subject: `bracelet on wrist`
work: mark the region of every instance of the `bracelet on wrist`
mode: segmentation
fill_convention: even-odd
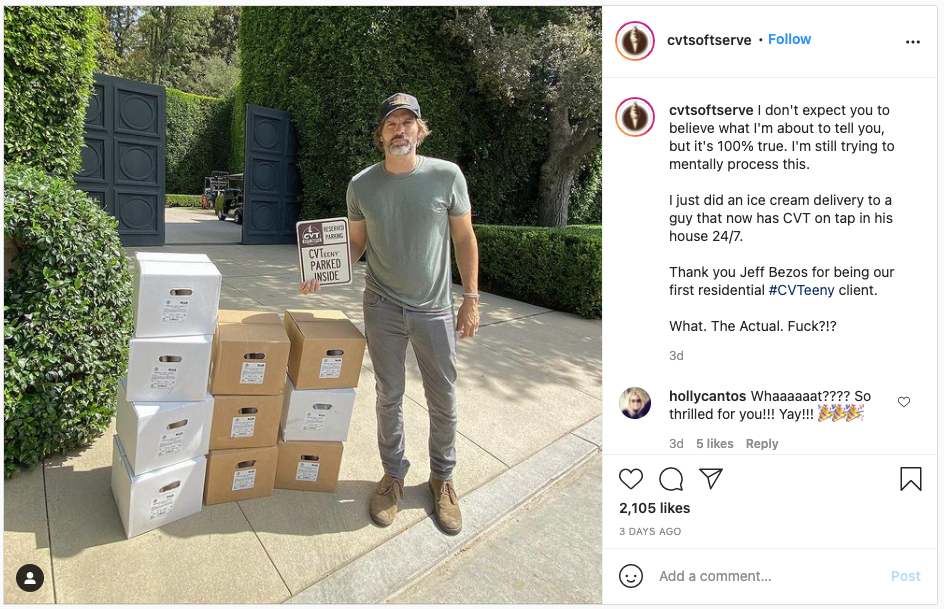
[[[463,292],[463,297],[466,298],[475,300],[479,300],[481,296],[477,293],[467,293]]]

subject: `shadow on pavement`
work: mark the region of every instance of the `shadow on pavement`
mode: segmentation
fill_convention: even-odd
[[[343,480],[334,494],[275,489],[273,496],[203,507],[199,513],[179,521],[165,525],[160,530],[168,536],[182,539],[245,532],[249,525],[244,518],[232,519],[233,505],[247,511],[261,511],[285,515],[281,518],[253,519],[252,530],[256,532],[306,537],[355,531],[370,527],[380,529],[370,519],[368,505],[377,481],[367,480]],[[102,467],[86,471],[75,471],[72,467],[47,463],[47,473],[56,476],[57,486],[51,489],[47,499],[52,537],[52,557],[59,558],[74,556],[88,549],[115,543],[131,544],[148,536],[147,534],[127,540],[111,489],[111,467]],[[405,487],[401,511],[420,510],[429,516],[432,512],[432,501],[426,483]],[[36,534],[37,547],[45,547],[45,531],[40,531],[37,524],[40,520],[11,513],[5,517],[5,530]]]

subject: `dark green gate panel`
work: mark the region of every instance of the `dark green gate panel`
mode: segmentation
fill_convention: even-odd
[[[297,241],[295,225],[299,218],[300,206],[299,200],[300,182],[297,166],[297,141],[291,113],[247,104],[244,179],[244,219],[242,227],[242,244],[293,244]]]
[[[164,210],[165,192],[165,89],[161,86],[97,74],[86,114],[82,167],[75,179],[77,186],[99,202],[106,211],[117,219],[122,246],[142,246],[163,245],[165,238]]]

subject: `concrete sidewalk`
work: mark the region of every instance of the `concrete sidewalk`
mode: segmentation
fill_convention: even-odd
[[[434,604],[454,602],[490,604],[499,603],[533,604],[537,603],[602,604],[601,574],[602,568],[601,544],[602,540],[602,455],[597,453],[590,461],[579,467],[546,492],[522,507],[486,537],[461,549],[460,553],[442,564],[415,584],[389,599],[391,603]]]
[[[427,449],[428,419],[419,371],[410,353],[404,410],[411,463],[401,512],[393,525],[382,530],[371,523],[367,510],[370,493],[382,473],[377,452],[372,364],[366,356],[336,494],[276,490],[272,497],[206,507],[198,514],[127,541],[110,489],[111,429],[88,448],[46,460],[44,466],[5,481],[4,590],[5,602],[130,603],[270,603],[307,597],[350,603],[363,596],[356,590],[345,596],[360,569],[397,547],[434,560],[411,575],[377,588],[380,601],[415,582],[409,578],[427,572],[459,548],[450,543],[467,544],[563,475],[598,452],[601,444],[601,323],[483,293],[481,335],[459,344],[459,431],[455,480],[469,528],[456,541],[437,532],[431,521],[432,503],[426,483],[429,474]],[[353,286],[327,288],[315,297],[298,294],[297,254],[294,246],[207,245],[203,246],[166,246],[163,251],[207,253],[224,275],[220,308],[282,311],[289,308],[340,308],[362,329],[363,264],[357,264]],[[42,567],[47,583],[32,595],[18,590],[13,575],[26,562]],[[586,561],[600,561],[598,546]]]

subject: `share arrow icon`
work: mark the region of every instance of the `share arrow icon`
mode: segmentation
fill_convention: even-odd
[[[722,468],[700,468],[699,470],[706,478],[708,482],[710,491],[714,486],[723,470]]]

